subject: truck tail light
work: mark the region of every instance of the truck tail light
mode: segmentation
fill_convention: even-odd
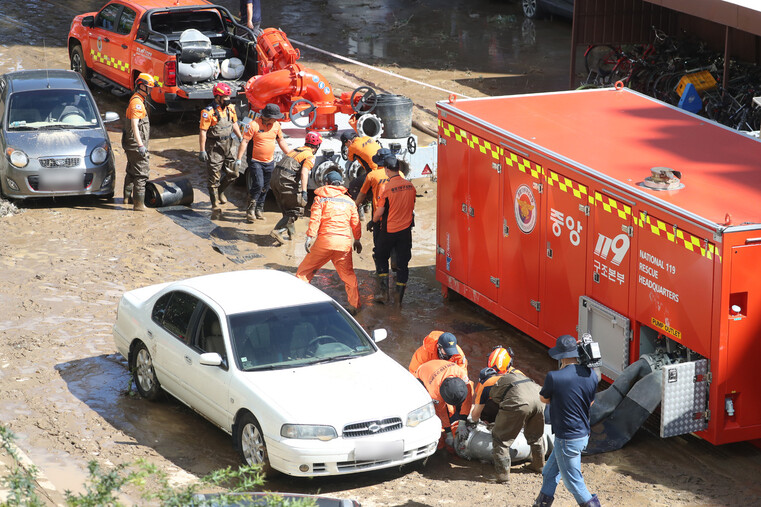
[[[176,60],[171,60],[164,63],[164,86],[176,86]]]

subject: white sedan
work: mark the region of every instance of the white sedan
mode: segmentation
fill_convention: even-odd
[[[272,270],[247,270],[209,275],[129,291],[121,298],[113,331],[117,350],[127,359],[139,393],[147,399],[155,400],[163,389],[233,436],[244,461],[295,476],[343,474],[396,466],[428,457],[437,449],[441,426],[428,393],[408,371],[380,350],[375,343],[386,337],[385,329],[374,330],[372,339],[337,302],[318,289],[284,272]]]

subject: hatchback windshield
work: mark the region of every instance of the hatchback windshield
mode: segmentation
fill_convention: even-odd
[[[8,130],[52,129],[61,128],[90,128],[98,125],[94,107],[86,92],[79,90],[70,90],[50,89],[29,91],[15,93],[11,96],[8,109]]]
[[[321,362],[336,361],[373,353],[375,349],[362,330],[336,306],[329,302],[231,315],[229,320],[235,357],[238,367],[245,371],[303,366]]]

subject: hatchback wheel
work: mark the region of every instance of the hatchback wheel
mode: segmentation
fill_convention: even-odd
[[[149,400],[156,400],[160,393],[160,385],[155,373],[151,356],[145,344],[139,341],[133,354],[133,362],[131,368],[137,389],[141,396]]]
[[[244,462],[249,465],[260,465],[262,472],[267,473],[272,471],[269,463],[265,440],[262,432],[255,418],[249,413],[245,413],[241,418],[238,424],[237,438],[236,438],[240,454]]]
[[[540,6],[540,0],[522,0],[522,9],[525,16],[531,19],[535,19],[540,18],[543,12]]]

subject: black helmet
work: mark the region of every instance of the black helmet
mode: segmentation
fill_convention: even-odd
[[[342,145],[346,143],[348,141],[357,137],[356,133],[352,131],[347,131],[342,133],[340,137],[341,143]]]

